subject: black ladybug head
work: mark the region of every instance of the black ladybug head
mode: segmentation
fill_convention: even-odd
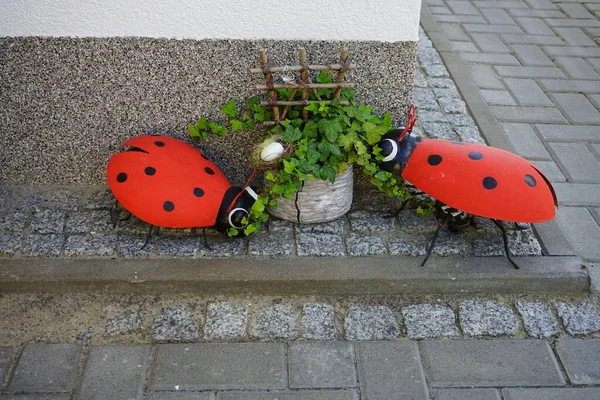
[[[384,157],[380,164],[381,169],[391,172],[400,176],[404,167],[413,151],[420,141],[421,138],[410,135],[410,130],[399,142],[399,139],[403,133],[403,128],[390,131],[384,135],[378,144],[378,146],[382,149],[381,154]]]
[[[231,186],[226,192],[222,201],[214,228],[220,232],[225,233],[232,227],[243,230],[247,224],[247,220],[251,209],[258,196],[253,189],[248,186],[245,190],[237,186]],[[231,203],[235,201],[233,205]]]

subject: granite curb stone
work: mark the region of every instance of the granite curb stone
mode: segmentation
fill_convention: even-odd
[[[244,305],[223,301],[222,302],[212,303],[208,304],[207,317],[205,327],[205,338],[211,340],[232,340],[246,336],[247,320],[247,310]]]
[[[590,303],[586,302],[567,303],[563,302],[556,302],[555,305],[558,315],[561,319],[564,326],[568,333],[572,335],[583,335],[591,333],[600,332],[600,317],[594,305]]]
[[[523,318],[524,326],[529,336],[537,338],[548,338],[557,335],[559,332],[559,326],[550,308],[547,304],[536,302],[526,302],[516,301],[516,307]]]
[[[189,312],[185,306],[168,306],[163,309],[161,315],[154,317],[152,328],[152,339],[158,342],[192,342],[199,340],[199,330],[198,323],[194,315]]]
[[[334,308],[331,304],[317,303],[308,303],[303,305],[303,310],[301,323],[302,327],[302,336],[307,339],[314,340],[335,340],[335,317]]]
[[[515,334],[518,328],[517,321],[513,311],[508,305],[496,303],[491,301],[479,302],[471,300],[466,300],[459,303],[459,316],[461,328],[465,335],[470,336],[498,336]]]
[[[404,318],[404,322],[407,328],[409,338],[414,339],[418,339],[442,337],[455,337],[460,334],[456,325],[454,311],[449,307],[433,304],[419,304],[409,306],[402,309],[402,313]]]
[[[354,341],[365,340],[372,340],[393,339],[399,335],[399,331],[395,316],[389,308],[384,306],[379,306],[357,305],[355,304],[351,306],[344,323],[346,340]]]

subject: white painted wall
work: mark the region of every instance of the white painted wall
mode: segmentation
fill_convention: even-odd
[[[421,0],[279,0],[46,0],[0,0],[0,36],[46,36],[101,37],[129,36],[204,39],[259,39],[371,40],[388,42],[417,40]]]

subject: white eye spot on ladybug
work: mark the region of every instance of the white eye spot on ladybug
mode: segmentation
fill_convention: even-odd
[[[388,155],[381,161],[385,162],[388,162],[392,160],[397,156],[398,150],[398,146],[396,142],[390,139],[384,139],[384,141],[386,141],[390,142],[390,143],[392,150],[389,155]]]
[[[239,229],[243,229],[245,227],[244,226],[241,221],[242,221],[243,217],[247,217],[249,215],[247,211],[245,209],[241,208],[235,208],[230,211],[230,212],[228,216],[228,221],[229,225],[235,228]]]
[[[260,154],[261,159],[266,162],[270,162],[280,158],[284,151],[284,148],[282,144],[278,142],[273,142],[263,148]]]

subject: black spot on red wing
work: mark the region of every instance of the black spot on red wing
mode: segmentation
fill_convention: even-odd
[[[470,159],[475,160],[480,160],[484,157],[483,156],[480,152],[470,152],[468,156]]]
[[[531,187],[535,187],[537,185],[537,181],[535,179],[532,175],[526,174],[524,178],[525,183]]]
[[[442,158],[440,155],[434,154],[432,155],[430,155],[427,160],[428,164],[432,166],[436,166],[440,164],[442,162]]]
[[[194,188],[193,192],[194,196],[199,198],[203,196],[205,192],[204,191],[203,189],[199,188]]]
[[[156,169],[152,167],[146,167],[144,173],[149,176],[153,176],[156,172]]]
[[[214,175],[215,174],[214,170],[210,169],[212,168],[206,167],[205,168],[205,172],[210,175]]]
[[[122,183],[124,183],[127,179],[128,178],[127,174],[122,172],[117,175],[117,182]]]
[[[497,180],[492,177],[485,177],[483,180],[483,186],[485,189],[492,190],[496,188],[497,186]]]
[[[161,141],[155,141],[154,144],[158,147],[164,147],[165,145],[165,143]]]
[[[163,205],[163,209],[167,212],[169,212],[173,211],[175,207],[173,202],[169,201],[165,201]]]
[[[201,155],[204,159],[208,160],[208,157],[203,153],[201,153]]]

